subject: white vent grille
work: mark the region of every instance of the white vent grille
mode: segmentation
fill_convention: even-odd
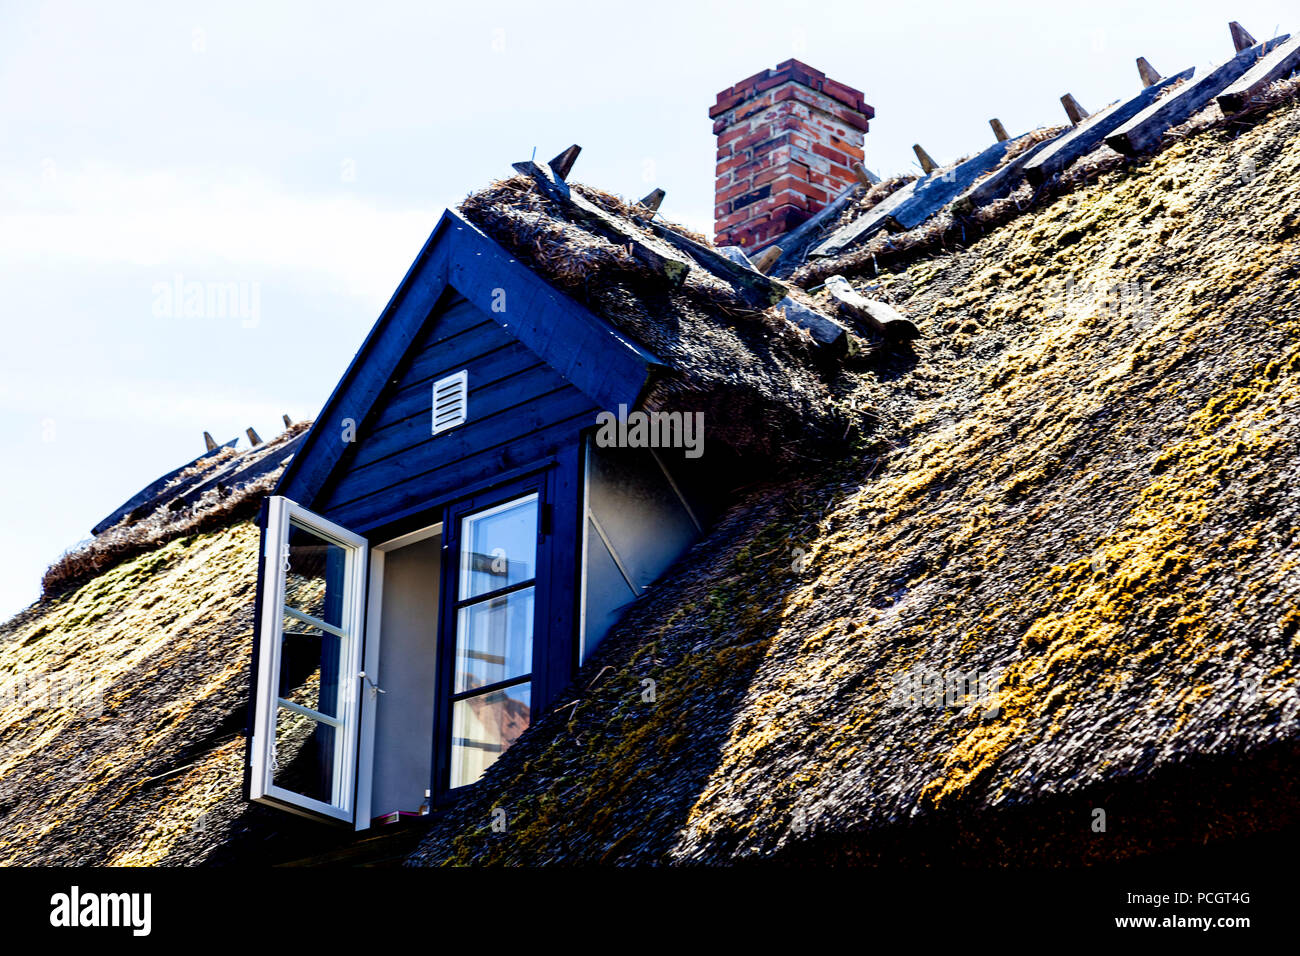
[[[433,384],[432,411],[432,434],[437,434],[454,428],[464,423],[467,417],[467,370],[463,370],[438,380]]]

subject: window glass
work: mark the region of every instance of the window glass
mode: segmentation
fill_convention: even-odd
[[[474,783],[529,725],[534,628],[539,496],[535,493],[462,518],[461,546],[452,713],[450,787],[455,788]]]
[[[280,640],[279,672],[277,681],[276,731],[272,784],[323,803],[334,803],[337,795],[336,765],[341,758],[343,736],[335,724],[346,715],[340,665],[353,639],[343,627],[348,550],[290,518],[287,551],[282,555],[285,593]]]
[[[459,787],[474,783],[494,761],[511,746],[530,723],[530,684],[524,683],[455,702],[453,714],[451,768],[451,788]]]
[[[273,785],[328,804],[333,801],[337,736],[336,728],[283,707],[277,708],[272,779]]]
[[[527,588],[489,599],[461,608],[458,614],[458,632],[455,692],[460,693],[528,674],[532,671],[532,654],[534,610],[534,588]]]
[[[290,607],[336,627],[342,626],[342,590],[346,553],[345,549],[292,522],[289,530],[288,549],[285,576],[285,603]]]
[[[364,610],[365,558],[370,543],[363,537],[312,512],[281,496],[272,495],[267,498],[261,582],[253,739],[250,746],[250,796],[254,801],[297,808],[310,815],[356,822],[355,777],[359,750],[367,744],[360,731],[360,702],[356,691],[362,662],[360,635]]]
[[[537,495],[531,496],[464,518],[462,528],[460,600],[465,600],[534,579],[537,539]]]
[[[281,635],[281,656],[278,697],[330,717],[339,717],[342,711],[340,703],[339,665],[343,642],[341,638],[286,614]]]

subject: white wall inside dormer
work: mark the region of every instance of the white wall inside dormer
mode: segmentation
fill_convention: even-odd
[[[585,660],[625,611],[699,536],[700,530],[665,469],[667,453],[659,458],[649,449],[601,448],[588,438],[585,474],[582,595],[581,608],[581,660]]]
[[[442,535],[438,535],[386,552],[383,568],[379,683],[385,692],[377,697],[371,817],[375,817],[398,810],[418,811],[431,782],[433,745],[432,730],[435,701],[435,677]],[[362,692],[371,693],[367,685]]]

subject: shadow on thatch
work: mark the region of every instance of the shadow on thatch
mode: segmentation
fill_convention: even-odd
[[[1142,777],[1112,780],[1070,795],[1047,798],[1029,805],[998,809],[953,805],[945,816],[882,830],[837,832],[826,837],[815,833],[775,854],[769,862],[790,866],[843,865],[965,867],[1104,867],[1124,871],[1192,864],[1202,868],[1245,863],[1256,865],[1261,858],[1290,859],[1300,846],[1300,784],[1293,771],[1300,756],[1300,744],[1288,741],[1241,753],[1200,755]]]

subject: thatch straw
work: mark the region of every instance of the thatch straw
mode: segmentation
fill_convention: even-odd
[[[624,247],[569,217],[522,176],[496,182],[466,199],[459,208],[464,215],[527,264],[658,357],[667,366],[644,400],[648,409],[704,412],[707,435],[736,456],[781,462],[828,455],[827,449],[843,438],[851,417],[833,398],[809,339],[773,309],[756,312],[730,284],[701,266],[692,268],[684,285],[674,289],[649,272]],[[645,211],[591,187],[574,187],[623,221],[622,227],[653,242],[653,234],[637,221]]]
[[[180,537],[215,530],[255,515],[263,497],[272,492],[282,469],[277,468],[251,482],[228,490],[220,487],[211,489],[189,507],[175,508],[169,490],[196,474],[211,472],[240,454],[228,449],[201,460],[181,474],[148,504],[83,545],[66,552],[49,567],[42,579],[42,597],[54,596],[126,560],[157,548]],[[267,454],[310,427],[311,421],[294,424],[279,436],[254,450],[258,456]]]

